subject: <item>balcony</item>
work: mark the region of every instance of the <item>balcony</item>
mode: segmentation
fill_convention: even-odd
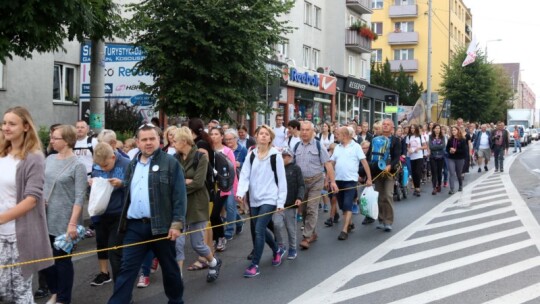
[[[373,12],[370,7],[370,0],[345,0],[347,8],[359,14],[372,14]]]
[[[403,18],[418,17],[418,9],[417,5],[393,5],[389,7],[389,17],[392,18]]]
[[[419,40],[419,36],[418,32],[393,32],[388,34],[388,43],[391,45],[414,45],[418,44]]]
[[[391,60],[389,61],[392,73],[393,72],[399,72],[400,68],[400,64],[403,68],[404,72],[417,72],[418,70],[418,61],[414,59],[412,60]]]
[[[365,53],[371,53],[371,40],[368,39],[360,35],[357,30],[348,30],[350,29],[346,30],[345,39],[345,47],[349,50],[360,54]]]

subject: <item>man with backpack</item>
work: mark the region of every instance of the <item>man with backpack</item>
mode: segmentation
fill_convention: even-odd
[[[93,161],[93,150],[98,143],[96,138],[88,136],[89,128],[87,123],[83,120],[77,121],[75,126],[76,130],[77,140],[75,145],[73,149],[76,156],[78,157],[79,161],[85,165],[87,172],[87,174],[89,177],[92,171]]]
[[[395,126],[391,119],[385,119],[382,123],[382,135],[373,138],[368,154],[371,154],[370,167],[372,175],[374,179],[375,190],[379,192],[378,201],[379,214],[378,217],[379,223],[376,228],[388,232],[392,231],[392,225],[394,220],[393,197],[395,175],[399,169],[401,150],[401,140],[391,134]]]
[[[324,168],[331,186],[331,191],[337,192],[338,188],[335,181],[334,169],[330,161],[329,155],[326,149],[321,149],[321,144],[314,138],[314,124],[308,121],[303,121],[300,127],[300,135],[301,141],[294,146],[293,151],[297,164],[301,168],[305,184],[305,193],[304,201],[306,201],[305,222],[305,227],[303,233],[303,239],[300,243],[301,249],[309,249],[311,243],[317,240],[317,233],[315,232],[318,216],[318,206],[320,202],[320,194],[324,184]]]

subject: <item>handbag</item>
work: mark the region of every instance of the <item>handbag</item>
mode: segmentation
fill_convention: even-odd
[[[106,178],[96,177],[98,178],[93,178],[91,190],[89,199],[88,212],[90,216],[94,216],[104,214],[108,206],[112,192],[113,192],[114,188]]]
[[[379,193],[373,189],[375,187],[366,187],[363,191],[360,200],[360,211],[362,215],[375,219],[377,219],[379,211],[378,208],[378,199]]]

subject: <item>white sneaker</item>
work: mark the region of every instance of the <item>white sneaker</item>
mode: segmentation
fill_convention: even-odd
[[[139,278],[137,285],[138,288],[144,288],[149,286],[150,282],[149,277],[141,274],[141,276]]]
[[[51,298],[45,303],[47,304],[56,304],[57,295],[56,294],[52,294]]]

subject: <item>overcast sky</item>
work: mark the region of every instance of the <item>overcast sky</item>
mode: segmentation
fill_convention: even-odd
[[[484,51],[487,44],[488,59],[494,63],[519,63],[522,70],[522,79],[535,93],[537,102],[535,107],[540,108],[540,54],[539,50],[540,24],[540,1],[536,0],[464,0],[466,6],[470,7],[473,18],[473,24],[472,29],[479,43],[479,47]],[[500,39],[503,41],[488,41]]]

